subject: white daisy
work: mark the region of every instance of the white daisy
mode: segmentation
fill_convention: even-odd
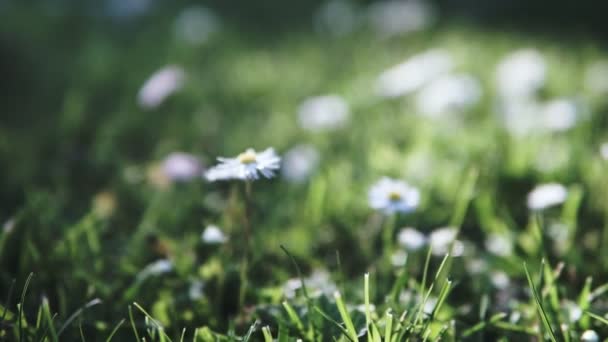
[[[210,225],[206,227],[201,236],[202,241],[208,244],[220,244],[225,243],[228,239],[226,236],[217,226],[214,225]]]
[[[488,251],[498,256],[502,256],[503,257],[511,255],[513,250],[513,245],[511,237],[509,235],[502,233],[492,233],[485,239],[485,246]]]
[[[457,229],[453,227],[445,227],[434,230],[430,235],[429,238],[429,244],[432,250],[431,251],[433,255],[439,256],[443,256],[449,252],[450,245],[454,244],[452,254],[454,257],[454,250],[458,250],[458,254],[462,254],[462,244],[460,243],[457,244],[454,240],[456,239],[457,233]]]
[[[204,283],[199,280],[195,280],[190,283],[189,291],[188,289],[188,295],[191,300],[197,300],[203,297],[204,293],[203,294],[204,287]]]
[[[316,30],[322,33],[328,33],[333,36],[343,36],[353,31],[357,23],[357,13],[351,1],[339,0],[330,0],[319,8],[314,18],[314,25]]]
[[[275,152],[273,148],[269,148],[259,153],[251,148],[233,158],[229,158],[219,157],[217,161],[221,162],[216,166],[208,170],[204,176],[210,181],[233,179],[250,180],[256,180],[260,178],[260,174],[266,178],[270,178],[274,177],[275,173],[280,167],[281,158]]]
[[[550,183],[546,184],[543,184],[536,187],[528,194],[527,201],[527,205],[529,209],[534,210],[542,210],[547,208],[553,206],[563,203],[567,197],[567,189],[563,185],[556,183]]]
[[[408,213],[416,209],[420,201],[420,194],[418,189],[402,181],[384,177],[370,188],[368,195],[369,205],[374,209],[379,210],[387,214],[391,214],[399,212],[404,213]]]
[[[382,36],[389,36],[408,33],[421,30],[429,26],[432,22],[434,18],[434,14],[432,9],[428,2],[417,0],[404,1],[398,0],[392,0],[390,1],[383,1],[372,4],[369,9],[369,19],[372,27]]]
[[[593,330],[585,330],[581,336],[581,341],[584,342],[598,342],[599,340],[599,335]]]
[[[397,238],[399,244],[409,251],[414,251],[418,250],[424,246],[427,242],[427,238],[424,234],[413,228],[403,228],[398,234]]]
[[[219,28],[219,20],[215,14],[208,8],[201,6],[194,6],[184,9],[177,17],[174,24],[174,32],[177,39],[186,43],[193,45],[200,45],[206,42],[212,34],[216,32]]]
[[[497,67],[497,84],[499,93],[503,98],[514,99],[531,97],[544,85],[546,78],[546,64],[543,57],[538,51],[531,49],[524,49],[512,53],[503,59]]]
[[[165,259],[161,259],[147,265],[137,276],[138,279],[142,280],[151,276],[155,276],[171,272],[173,269],[173,263],[169,260]]]
[[[378,78],[376,85],[376,90],[379,95],[383,97],[397,97],[409,94],[417,90],[427,83],[450,70],[453,66],[452,58],[449,54],[441,50],[430,50],[423,53],[416,55],[401,63],[383,72]]]
[[[435,117],[452,112],[458,112],[463,110],[478,102],[481,96],[481,87],[476,79],[468,75],[448,75],[435,80],[423,88],[416,98],[416,102],[418,110],[421,114],[431,117]]]
[[[608,142],[604,143],[600,146],[600,153],[601,157],[605,160],[608,160]]]
[[[328,296],[337,290],[336,284],[331,280],[331,276],[327,271],[320,269],[315,269],[310,276],[303,280],[309,295],[316,298],[322,295]],[[302,285],[301,279],[297,278],[292,278],[287,281],[283,287],[284,296],[291,299],[295,297],[297,290],[301,289]]]
[[[510,280],[508,276],[505,272],[499,271],[495,271],[490,273],[490,279],[493,285],[498,289],[504,289],[508,287],[510,283]]]
[[[606,60],[595,62],[588,67],[585,74],[585,88],[591,92],[595,94],[603,94],[608,93],[608,61]]]
[[[542,114],[543,128],[544,128],[550,131],[565,131],[575,126],[578,118],[578,110],[577,106],[573,101],[565,99],[557,99],[547,102],[543,107]]]
[[[344,126],[349,118],[350,113],[348,105],[344,99],[336,95],[323,95],[309,98],[302,102],[298,110],[298,120],[299,124],[303,129],[315,132],[327,130],[333,130]]]
[[[500,102],[499,108],[501,119],[507,131],[512,135],[520,137],[527,136],[534,133],[537,133],[540,126],[542,117],[537,114],[542,111],[542,105],[536,101],[529,99],[505,99]]]
[[[12,218],[8,220],[2,225],[2,230],[4,234],[8,234],[11,233],[14,229],[16,224],[16,220],[13,218]]]
[[[154,109],[161,105],[168,97],[182,88],[185,82],[185,73],[182,68],[174,65],[170,65],[163,68],[154,73],[144,84],[137,95],[137,100],[140,107],[146,110]]]
[[[190,154],[179,152],[175,152],[168,155],[164,160],[162,164],[162,170],[165,176],[167,176],[170,180],[179,182],[180,181],[187,181],[201,176],[202,170],[202,166],[198,158]]]
[[[319,163],[320,156],[316,148],[310,145],[297,145],[284,154],[281,171],[283,177],[290,182],[301,183],[307,180],[316,169]]]

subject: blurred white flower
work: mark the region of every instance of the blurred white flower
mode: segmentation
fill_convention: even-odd
[[[376,90],[379,95],[385,97],[396,97],[412,93],[427,83],[441,75],[448,72],[452,68],[453,64],[451,56],[445,51],[435,49],[416,55],[401,63],[382,72],[376,82]]]
[[[208,244],[220,244],[225,243],[228,239],[224,233],[217,226],[213,225],[210,225],[206,227],[201,236],[202,241]]]
[[[371,208],[381,211],[388,215],[395,213],[408,213],[416,209],[420,201],[420,194],[418,189],[409,185],[408,183],[402,181],[385,177],[381,179],[370,188],[368,195],[369,204]]]
[[[206,42],[212,34],[219,30],[220,22],[216,15],[209,9],[205,7],[194,5],[196,6],[188,7],[181,11],[175,20],[174,25],[174,34],[178,40],[193,45],[200,45]]]
[[[575,323],[581,319],[583,312],[579,305],[569,300],[566,300],[562,305],[562,310],[565,311],[565,315],[570,323]]]
[[[430,234],[429,239],[429,243],[432,249],[431,254],[438,256],[442,256],[448,253],[450,246],[453,242],[456,248],[456,242],[454,241],[457,235],[457,229],[453,227],[444,227],[435,230]],[[461,250],[459,254],[463,253]],[[462,246],[461,242],[459,246]],[[451,251],[454,252],[454,250]]]
[[[485,247],[489,252],[499,256],[505,257],[511,255],[513,250],[513,243],[511,238],[508,234],[502,233],[492,233],[488,235],[485,241]]]
[[[151,276],[155,276],[170,272],[173,270],[173,266],[172,262],[166,259],[161,259],[147,265],[143,270],[138,273],[137,278],[141,280]]]
[[[487,262],[483,259],[479,258],[473,258],[471,259],[467,259],[465,266],[468,272],[472,274],[480,274],[485,272],[488,268]]]
[[[336,129],[344,126],[348,120],[350,113],[348,105],[344,99],[336,95],[325,95],[323,96],[311,97],[302,102],[298,110],[298,120],[300,127],[313,132]]]
[[[330,296],[337,290],[337,286],[331,279],[330,275],[327,271],[319,269],[315,269],[310,276],[304,279],[304,283],[308,292],[311,297],[318,297],[322,295]],[[301,288],[302,283],[299,278],[292,278],[287,281],[283,288],[285,297],[290,298],[294,298],[297,290]]]
[[[154,73],[144,84],[140,90],[137,97],[138,103],[140,107],[146,110],[154,109],[161,105],[168,97],[182,88],[185,82],[185,73],[181,67],[172,65],[163,68]]]
[[[424,234],[413,228],[408,227],[401,230],[398,234],[397,238],[399,244],[409,251],[414,251],[418,250],[424,246],[427,242],[427,238]]]
[[[429,3],[425,1],[415,0],[410,0],[406,1],[400,0],[393,0],[389,1],[383,1],[372,4],[369,9],[369,19],[372,27],[382,36],[390,36],[398,34],[403,34],[424,29],[428,27],[434,21],[434,13]]]
[[[229,158],[219,157],[217,161],[221,162],[216,166],[208,170],[205,174],[206,178],[210,181],[234,179],[247,180],[256,180],[260,178],[260,174],[267,178],[273,178],[276,172],[280,167],[281,158],[275,152],[273,148],[269,148],[259,153],[251,148],[233,158]]]
[[[9,234],[13,231],[15,227],[16,221],[14,218],[8,219],[10,220],[5,221],[2,227],[2,230],[4,234]]]
[[[541,125],[541,117],[539,114],[542,110],[542,106],[537,102],[531,99],[510,99],[508,100],[502,100],[499,107],[502,121],[508,132],[512,135],[520,137],[529,135],[533,133],[538,133]]]
[[[548,184],[543,184],[536,187],[528,194],[527,201],[528,208],[532,210],[542,210],[547,208],[553,206],[563,203],[567,197],[567,189],[563,185],[556,183],[546,183]]]
[[[509,278],[507,274],[501,271],[495,271],[490,274],[490,279],[493,285],[498,289],[504,289],[508,287],[510,283],[510,282]]]
[[[598,61],[590,65],[586,71],[584,80],[585,88],[589,91],[594,94],[601,94],[608,93],[608,63],[607,59],[602,61]]]
[[[401,267],[405,265],[407,258],[407,254],[405,251],[398,249],[391,256],[391,264],[395,267]]]
[[[187,181],[202,176],[202,165],[197,157],[190,154],[179,152],[173,152],[165,158],[162,164],[162,170],[165,176],[167,176],[170,180],[179,182],[180,181]]]
[[[568,165],[570,161],[570,146],[568,143],[559,141],[551,141],[540,144],[538,151],[537,149],[534,165],[537,170],[541,172],[552,172]]]
[[[320,158],[319,153],[315,147],[310,145],[297,145],[285,153],[283,159],[281,171],[283,177],[290,182],[299,183],[306,181],[317,168],[319,163]]]
[[[581,342],[598,342],[599,340],[599,335],[593,330],[585,330],[581,336]]]
[[[362,313],[366,313],[367,311],[367,306],[364,304],[360,304],[355,307],[355,309],[358,311]],[[369,311],[373,313],[376,309],[375,305],[370,303],[369,306]]]
[[[549,237],[553,239],[554,243],[554,247],[557,252],[561,253],[566,252],[567,247],[569,243],[570,230],[566,224],[557,222],[549,225],[547,232]]]
[[[545,84],[547,69],[543,56],[538,51],[531,49],[524,49],[512,53],[504,58],[499,64],[497,68],[497,83],[499,95],[507,99],[530,98]]]
[[[443,114],[462,111],[478,102],[481,97],[482,91],[479,82],[474,78],[468,75],[446,75],[435,80],[430,83],[421,90],[417,97],[416,102],[418,110],[421,114],[431,117],[438,117]]]
[[[324,33],[326,32],[334,36],[343,36],[353,31],[357,23],[357,13],[351,1],[341,0],[330,0],[320,7],[314,17],[314,25],[316,30]]]
[[[600,147],[600,153],[601,157],[605,160],[608,160],[608,141],[607,143],[603,143]]]
[[[188,291],[188,295],[191,300],[196,300],[202,298],[203,296],[204,283],[203,282],[199,280],[195,280],[190,283],[190,286]]]
[[[578,108],[574,102],[566,99],[558,99],[547,102],[543,107],[542,114],[543,127],[550,131],[565,131],[571,128],[576,124],[578,116]]]
[[[424,307],[423,309],[424,313],[428,315],[432,314],[433,311],[438,301],[439,300],[435,297],[428,297],[425,303],[424,302]]]

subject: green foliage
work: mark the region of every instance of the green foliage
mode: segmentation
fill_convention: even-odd
[[[277,34],[248,32],[227,20],[222,29],[201,46],[189,46],[171,36],[177,5],[168,5],[164,13],[129,22],[108,22],[95,17],[46,14],[42,5],[13,6],[0,15],[0,51],[10,51],[6,82],[12,88],[0,100],[0,190],[0,272],[0,340],[33,341],[93,340],[200,341],[442,341],[529,340],[576,341],[588,328],[608,337],[606,294],[608,290],[608,162],[599,154],[599,146],[608,140],[607,99],[584,87],[584,69],[606,56],[594,41],[487,31],[451,21],[432,29],[403,36],[380,38],[366,27],[342,37],[329,37],[304,28]],[[549,78],[538,96],[543,100],[573,96],[582,106],[576,127],[564,132],[538,132],[522,138],[508,133],[496,115],[495,65],[511,51],[532,46],[546,58]],[[434,48],[444,49],[455,58],[455,72],[469,73],[480,80],[484,94],[480,102],[465,112],[437,119],[418,115],[414,96],[382,100],[374,90],[379,73],[415,54]],[[171,182],[162,176],[159,165],[170,152],[187,151],[210,167],[218,156],[234,156],[249,147],[261,149],[272,145],[281,155],[297,144],[313,145],[320,153],[320,167],[303,183],[292,183],[280,178],[252,183],[252,189],[237,182]],[[368,208],[367,190],[382,175],[403,179],[421,189],[421,204],[414,213],[384,217]],[[321,94],[340,94],[350,106],[350,120],[344,128],[329,132],[309,132],[298,127],[297,108],[304,99]],[[153,72],[168,64],[181,65],[188,75],[185,87],[153,110],[141,110],[136,99],[140,87]],[[447,255],[429,249],[408,250],[397,241],[402,227],[415,227],[427,236],[444,225],[456,228]],[[560,182],[568,188],[568,198],[563,205],[532,213],[526,206],[526,196],[537,183]],[[508,237],[513,250],[504,256],[488,251],[487,240],[495,234]],[[213,244],[202,242],[201,234],[208,225],[217,225],[228,237],[228,242]]]

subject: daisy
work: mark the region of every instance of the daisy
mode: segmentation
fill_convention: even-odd
[[[187,181],[200,176],[202,171],[202,166],[198,158],[190,154],[179,152],[175,152],[168,155],[164,160],[162,164],[162,170],[165,176],[171,180],[176,182]]]
[[[342,97],[335,95],[323,95],[309,98],[302,102],[298,110],[298,120],[300,127],[306,130],[316,132],[337,129],[344,126],[349,118],[350,112],[348,105]]]
[[[595,342],[599,341],[599,335],[593,330],[585,330],[581,336],[581,341],[586,342]]]
[[[343,0],[330,0],[318,9],[314,17],[314,28],[321,33],[328,33],[331,35],[336,37],[345,35],[350,33],[355,29],[357,22],[357,12],[352,2]]]
[[[269,148],[259,153],[251,148],[233,158],[226,158],[222,157],[218,158],[219,164],[206,172],[205,176],[210,181],[234,179],[249,180],[256,180],[260,178],[260,174],[266,178],[270,178],[274,177],[275,173],[280,167],[281,158],[275,152],[274,148]]]
[[[155,109],[159,106],[170,96],[181,89],[185,82],[185,73],[182,68],[174,65],[167,66],[154,73],[144,84],[137,95],[137,100],[139,105],[142,109],[149,110]]]
[[[399,244],[409,251],[414,251],[418,250],[424,246],[427,242],[427,238],[424,234],[417,230],[413,228],[403,228],[398,234],[397,238]]]
[[[421,90],[417,97],[417,107],[419,112],[424,115],[430,117],[438,117],[444,114],[454,112],[459,112],[477,103],[481,97],[481,87],[476,79],[468,75],[448,75],[435,80]]]
[[[178,15],[174,23],[174,32],[177,39],[194,46],[204,44],[215,32],[219,30],[220,22],[217,16],[208,8],[201,6],[193,6],[185,9]]]
[[[205,229],[201,236],[202,241],[208,244],[220,244],[225,243],[228,239],[226,236],[217,226],[213,225],[208,225]]]
[[[435,230],[430,234],[429,238],[429,244],[432,250],[432,254],[438,256],[442,256],[450,252],[450,247],[453,243],[452,251],[451,252],[452,256],[457,256],[462,254],[463,247],[461,241],[455,240],[458,234],[457,228],[451,227],[443,227]]]
[[[368,195],[369,205],[374,209],[379,210],[388,215],[399,212],[404,213],[408,213],[414,210],[418,206],[420,199],[420,194],[418,189],[402,181],[384,177],[370,188]]]
[[[543,128],[548,130],[557,132],[561,131],[565,131],[575,126],[578,118],[578,109],[575,102],[567,99],[555,99],[544,104],[542,112],[542,118]]]
[[[504,98],[515,99],[528,98],[532,96],[545,84],[547,71],[546,64],[543,57],[538,51],[531,49],[523,49],[512,53],[503,59],[498,66],[496,75],[499,94]]]
[[[528,208],[532,210],[542,210],[547,208],[553,206],[563,203],[567,197],[567,189],[562,185],[558,183],[549,183],[547,184],[543,184],[536,187],[528,194],[527,201]]]
[[[434,13],[428,2],[416,0],[412,1],[391,0],[374,3],[369,9],[369,20],[371,25],[380,35],[385,37],[418,31],[428,27],[434,20]]]
[[[294,183],[301,183],[307,180],[316,169],[319,163],[320,156],[316,148],[310,145],[297,145],[285,153],[283,160],[281,171],[283,178]]]
[[[376,90],[377,94],[383,97],[392,98],[410,94],[419,89],[426,84],[449,71],[453,66],[452,57],[446,52],[442,50],[432,50],[416,55],[401,63],[388,69],[380,74],[376,82]]]
[[[603,94],[608,93],[608,61],[604,60],[595,62],[589,66],[585,74],[585,88],[594,94]]]
[[[485,246],[488,251],[493,254],[504,257],[511,255],[513,251],[513,245],[511,237],[509,235],[501,233],[492,233],[485,239]]]
[[[601,157],[605,160],[608,160],[608,142],[604,143],[600,146],[600,153]]]
[[[169,260],[165,259],[161,259],[151,263],[144,267],[144,269],[138,273],[137,278],[141,280],[145,279],[151,276],[157,276],[163,274],[170,273],[173,269],[173,263]]]

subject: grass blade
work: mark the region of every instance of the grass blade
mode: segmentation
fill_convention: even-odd
[[[33,277],[33,273],[30,273],[27,278],[22,292],[20,302],[18,314],[18,320],[19,338],[19,342],[23,341],[23,325],[22,327],[23,321],[22,323],[23,317],[23,310],[24,302],[28,287],[32,277]]]
[[[532,279],[528,270],[526,263],[524,261],[524,268],[527,279],[534,298],[539,316],[547,333],[548,333],[550,337],[553,342],[557,342],[557,339],[553,330],[549,319],[542,303],[542,299],[540,297]]]
[[[589,316],[602,323],[608,325],[608,319],[605,318],[601,316],[596,314],[589,311],[585,311],[585,313]]]
[[[264,337],[264,341],[267,342],[273,342],[273,338],[271,333],[270,330],[269,326],[266,326],[262,328],[263,335]]]
[[[101,303],[101,301],[99,298],[95,298],[87,303],[72,314],[65,322],[59,330],[58,330],[57,334],[58,338],[74,319],[81,315],[84,311],[85,310],[91,307]]]
[[[340,293],[336,291],[334,295],[338,309],[343,321],[344,322],[352,340],[354,341],[358,341],[357,333],[354,327],[354,325],[349,315],[343,300]]]
[[[115,334],[125,321],[124,317],[114,328],[106,340],[106,342],[110,342]]]

